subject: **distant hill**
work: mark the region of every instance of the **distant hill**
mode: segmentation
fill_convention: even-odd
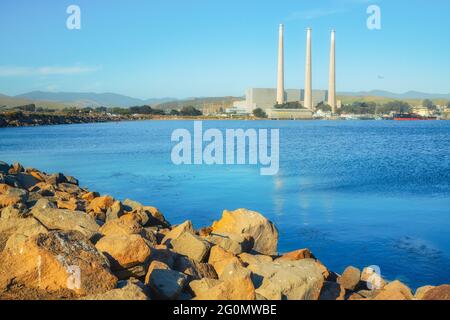
[[[409,91],[405,93],[395,93],[387,91],[379,90],[371,90],[373,91],[350,92],[342,92],[338,95],[348,96],[373,97],[383,97],[393,99],[405,100],[412,99],[441,99],[450,100],[450,94],[433,94],[415,91]]]
[[[48,101],[61,103],[79,107],[95,107],[99,106],[116,107],[127,107],[139,105],[154,105],[165,102],[175,100],[177,99],[172,98],[150,99],[144,100],[114,93],[95,93],[87,92],[89,93],[66,92],[52,92],[35,91],[15,96],[14,98],[25,99],[35,101]]]

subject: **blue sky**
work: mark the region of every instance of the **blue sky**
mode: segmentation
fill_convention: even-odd
[[[1,0],[0,5],[0,93],[13,95],[35,90],[113,92],[141,98],[240,95],[249,87],[274,87],[276,83],[276,70],[278,23],[285,23],[286,86],[290,88],[303,88],[304,84],[306,27],[313,27],[313,88],[327,88],[329,57],[329,32],[333,28],[337,29],[337,91],[353,91],[381,89],[397,92],[416,90],[434,93],[450,93],[450,25],[448,21],[450,4],[448,0],[415,1],[395,0],[368,1],[364,0],[280,0],[276,1],[254,0],[144,0],[122,1],[98,0]],[[367,30],[367,6],[377,4],[381,7],[382,30]],[[66,29],[67,7],[73,3],[81,7],[81,30]]]

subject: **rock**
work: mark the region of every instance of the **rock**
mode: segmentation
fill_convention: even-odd
[[[20,203],[13,205],[3,208],[0,212],[0,218],[3,219],[19,218],[23,218],[27,217],[28,212],[28,208],[23,203]]]
[[[95,247],[109,259],[111,265],[111,269],[114,270],[126,269],[138,265],[145,265],[149,258],[151,253],[151,244],[139,235],[134,234],[130,235],[112,235],[103,237],[96,243]]]
[[[298,250],[283,254],[282,256],[276,259],[276,261],[280,260],[295,261],[303,259],[316,259],[309,249],[301,249],[299,250]]]
[[[12,187],[6,185],[2,185],[2,191],[0,194],[0,208],[15,205],[19,203],[26,203],[26,202],[28,198],[28,192],[24,190]]]
[[[177,238],[171,240],[171,245],[173,250],[178,253],[187,256],[192,259],[196,261],[201,262],[205,261],[209,253],[210,245],[207,241],[203,240],[199,237],[188,232],[185,232]]]
[[[15,163],[10,167],[9,172],[11,174],[18,174],[22,172],[24,172],[24,170],[23,166],[19,163]]]
[[[145,279],[145,283],[150,289],[154,298],[160,300],[162,299],[167,300],[172,300],[177,299],[187,283],[187,276],[180,272],[172,270],[165,264],[161,262],[157,261],[152,261]]]
[[[10,168],[9,164],[5,163],[7,162],[0,161],[0,173],[5,174],[7,174]]]
[[[245,236],[240,234],[224,233],[212,233],[205,239],[208,241],[216,245],[220,246],[224,249],[236,255],[241,253],[251,251],[253,244],[252,238],[247,235]]]
[[[66,179],[64,175],[60,173],[55,173],[50,175],[49,175],[46,180],[46,182],[52,185],[57,185],[57,184],[66,182]]]
[[[123,215],[124,213],[121,202],[120,201],[116,201],[107,209],[106,216],[106,222],[108,222],[112,220],[117,219]]]
[[[339,284],[335,282],[331,282],[325,281],[323,284],[322,288],[320,293],[319,300],[344,300],[345,294],[345,288],[344,288]]]
[[[338,283],[342,285],[345,289],[349,290],[353,290],[356,288],[360,281],[361,275],[361,271],[357,268],[350,266],[344,270],[344,271],[342,275],[338,279]]]
[[[33,288],[45,290],[49,292],[68,289],[80,295],[104,293],[116,287],[117,280],[109,271],[109,265],[107,259],[78,231],[53,231],[46,234],[39,234],[31,237],[23,243],[22,247],[16,251],[6,250],[0,253],[0,292],[5,292],[12,283],[20,284],[27,288]]]
[[[428,286],[423,286],[417,289],[415,293],[414,298],[416,300],[423,300],[425,293],[426,293],[430,290],[436,287],[434,286],[426,285]]]
[[[109,208],[114,204],[115,200],[110,196],[100,196],[102,197],[97,197],[92,200],[89,204],[87,208],[87,212],[94,215],[98,220],[105,221],[106,219],[106,213]]]
[[[183,273],[190,276],[193,279],[197,279],[208,278],[217,279],[218,276],[214,268],[211,264],[205,263],[201,263],[187,257],[181,255],[177,255],[175,262],[172,269]]]
[[[374,268],[370,267],[365,267],[367,268],[364,268],[361,274],[361,281],[365,282],[367,288],[375,290],[382,289],[386,284],[386,283],[382,278],[381,276]]]
[[[208,261],[209,264],[213,265],[216,272],[219,276],[222,272],[226,265],[233,262],[237,263],[241,263],[239,259],[236,256],[220,247],[221,246],[213,246],[210,251],[210,253]]]
[[[21,187],[28,190],[29,189],[35,185],[40,181],[33,176],[34,175],[23,173],[18,173],[15,177],[16,179],[19,183]]]
[[[58,190],[65,193],[70,194],[70,196],[76,196],[78,197],[82,192],[82,190],[76,185],[64,182],[57,185],[57,190]]]
[[[145,210],[143,205],[135,201],[134,201],[127,199],[123,202],[124,209],[125,211],[133,213],[140,218],[140,221],[139,221],[142,226],[146,226],[149,222],[150,218],[149,212]]]
[[[220,280],[224,280],[236,278],[247,278],[245,277],[251,278],[251,271],[245,268],[239,260],[234,260],[229,263],[225,265],[219,277]]]
[[[396,280],[387,284],[379,293],[374,296],[373,300],[413,300],[413,295],[411,291],[407,286],[400,282],[401,281]]]
[[[243,209],[237,209],[239,210],[232,211],[224,210],[221,220],[214,222],[212,226],[213,232],[218,233],[224,233],[247,234],[253,238],[253,250],[258,253],[268,255],[272,255],[277,254],[278,232],[274,224],[264,217],[260,213]]]
[[[111,235],[119,235],[140,234],[143,232],[143,228],[138,221],[138,218],[132,214],[125,214],[119,218],[111,220],[107,222],[101,227],[99,231],[106,236]]]
[[[271,263],[250,264],[247,268],[253,272],[252,278],[257,293],[269,300],[283,299],[284,300],[316,300],[319,298],[324,279],[323,280],[322,272],[317,263],[311,259],[304,259],[296,261],[279,261]]]
[[[423,300],[450,300],[450,285],[442,285],[437,287],[436,287],[429,290],[424,294]]]
[[[161,242],[161,244],[165,244],[169,241],[177,238],[184,233],[187,232],[194,234],[194,230],[193,227],[192,222],[188,220],[179,225],[175,227],[165,236]]]
[[[126,300],[130,301],[141,300],[149,300],[149,299],[140,285],[133,283],[130,281],[125,281],[125,284],[115,289],[106,292],[101,294],[91,295],[82,298],[81,300]]]
[[[66,175],[65,177],[67,182],[67,183],[75,185],[79,186],[77,185],[79,185],[79,181],[75,178],[71,176]]]
[[[243,253],[239,254],[239,256],[240,260],[244,263],[245,266],[252,264],[261,263],[269,263],[273,261],[272,257],[264,255],[256,255],[258,254],[253,255],[248,253]]]
[[[28,217],[26,218],[18,218],[0,219],[0,251],[4,249],[9,249],[14,250],[18,249],[18,244],[23,242],[30,237],[36,235],[40,233],[47,233],[47,229],[40,223],[32,217]]]
[[[81,195],[81,197],[82,199],[90,202],[97,197],[101,196],[96,192],[88,192]]]
[[[61,209],[67,209],[73,211],[84,211],[85,209],[85,205],[87,204],[81,200],[75,198],[71,198],[68,200],[57,200],[57,207]]]
[[[45,208],[41,208],[34,206],[31,211],[31,214],[48,229],[55,230],[62,230],[66,231],[71,230],[75,230],[80,232],[88,238],[92,238],[99,230],[99,226],[93,217],[81,211],[72,211],[63,209]]]
[[[195,296],[202,295],[206,292],[207,292],[212,288],[222,283],[222,281],[216,279],[202,278],[204,279],[194,280],[189,283],[189,288],[193,294]]]
[[[220,281],[215,286],[213,282],[198,284],[194,284],[195,294],[195,300],[231,300],[235,301],[240,300],[255,300],[256,298],[255,289],[251,280],[249,276],[244,278],[231,278],[224,281]],[[208,288],[208,286],[212,286]]]

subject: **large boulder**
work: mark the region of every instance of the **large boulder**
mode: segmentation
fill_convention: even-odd
[[[164,227],[169,227],[170,223],[166,220],[164,216],[157,208],[150,206],[145,206],[138,202],[128,199],[123,202],[125,210],[129,212],[133,212],[141,216],[143,225],[155,226]]]
[[[93,217],[81,211],[74,211],[63,209],[59,209],[48,207],[43,207],[35,205],[31,210],[31,214],[48,229],[55,230],[75,230],[80,232],[90,239],[99,232],[99,226]]]
[[[115,200],[110,196],[100,196],[102,197],[97,197],[92,200],[89,204],[87,208],[87,212],[93,215],[98,219],[104,221],[106,220],[106,213],[109,208],[114,204]]]
[[[151,243],[139,235],[134,234],[130,235],[114,235],[102,237],[96,244],[95,247],[107,257],[110,261],[112,270],[126,269],[138,265],[145,265],[151,254]]]
[[[354,290],[358,285],[360,281],[361,276],[361,272],[359,269],[352,266],[350,266],[345,269],[343,273],[338,279],[338,283],[344,288],[348,290]]]
[[[409,287],[397,280],[387,284],[387,285],[372,298],[374,300],[412,300],[415,298],[414,297]]]
[[[344,300],[346,291],[339,283],[325,281],[323,285],[320,293],[319,300]]]
[[[450,300],[450,285],[443,285],[436,287],[429,290],[424,294],[423,299],[424,300]]]
[[[214,268],[211,264],[207,263],[201,263],[182,255],[177,254],[175,261],[172,265],[174,270],[178,271],[190,276],[191,279],[197,279],[208,278],[217,279],[218,276]]]
[[[225,250],[221,247],[216,245],[211,248],[208,263],[212,265],[216,271],[216,272],[219,276],[223,271],[223,270],[228,264],[233,263],[241,263],[240,259],[238,258],[230,252],[229,252]]]
[[[220,246],[224,249],[236,255],[240,254],[244,252],[247,252],[251,250],[253,245],[253,240],[250,236],[246,234],[224,233],[212,233],[205,239],[208,241],[216,245]]]
[[[208,256],[210,248],[210,244],[206,241],[195,235],[189,232],[185,232],[177,238],[171,240],[171,245],[173,250],[178,253],[187,256],[192,259],[199,262],[204,262]]]
[[[256,300],[255,288],[249,276],[244,277],[231,277],[222,281],[206,280],[202,279],[200,282],[195,282],[190,285],[191,289],[195,295],[195,300]]]
[[[21,247],[16,250],[5,250],[0,253],[0,292],[7,292],[10,287],[17,285],[49,292],[63,290],[69,290],[78,295],[96,294],[105,292],[115,288],[118,280],[110,273],[108,260],[100,253],[96,249],[83,234],[76,231],[53,231],[46,234],[39,234],[31,237],[24,242]]]
[[[288,300],[318,300],[324,280],[321,269],[317,262],[311,259],[303,259],[296,261],[279,261],[271,263],[262,263],[249,265],[247,268],[251,270],[253,274],[252,279],[256,288],[256,293],[264,297],[269,300],[279,299]]]
[[[32,217],[26,218],[4,218],[0,219],[0,251],[6,248],[14,249],[18,249],[18,244],[23,242],[30,237],[36,235],[40,233],[47,233],[47,229],[38,221]]]
[[[312,254],[310,250],[306,248],[307,249],[301,249],[286,253],[276,259],[276,261],[283,260],[291,261],[295,261],[303,259],[315,259],[314,255]]]
[[[245,209],[237,209],[239,210],[232,211],[224,210],[222,217],[219,221],[214,222],[212,226],[212,231],[216,233],[223,233],[246,234],[253,238],[253,250],[258,253],[268,255],[273,255],[277,254],[278,232],[275,225],[258,212],[252,211]]]
[[[172,300],[177,299],[186,285],[187,284],[188,276],[180,272],[172,270],[165,264],[161,262],[157,261],[152,261],[149,267],[149,269],[145,278],[145,283],[150,289],[152,293],[152,297],[159,300]]]
[[[3,183],[0,187],[0,208],[18,204],[21,203],[25,203],[28,199],[28,192],[25,190],[17,188],[11,187]]]
[[[269,263],[273,261],[272,257],[271,256],[261,255],[255,254],[255,255],[247,253],[242,253],[238,256],[240,259],[246,266],[251,264],[264,263],[264,262]]]
[[[5,163],[7,162],[0,161],[0,173],[5,174],[7,174],[10,168],[9,164]]]
[[[184,233],[187,232],[194,234],[194,231],[193,226],[191,221],[188,220],[172,228],[164,237],[161,242],[161,244],[166,244],[170,241],[174,239],[176,239]]]

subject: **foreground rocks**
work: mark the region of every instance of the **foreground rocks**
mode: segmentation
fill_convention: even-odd
[[[60,299],[115,300],[180,299],[211,300],[450,300],[450,286],[424,286],[413,293],[406,285],[398,281],[388,282],[370,268],[360,269],[350,266],[340,275],[327,269],[310,250],[304,248],[278,255],[278,232],[274,224],[259,213],[243,209],[232,211],[225,210],[219,220],[197,231],[190,220],[172,226],[157,208],[129,200],[122,201],[80,187],[76,178],[62,174],[49,174],[17,164],[10,165],[0,161],[0,299]]]

